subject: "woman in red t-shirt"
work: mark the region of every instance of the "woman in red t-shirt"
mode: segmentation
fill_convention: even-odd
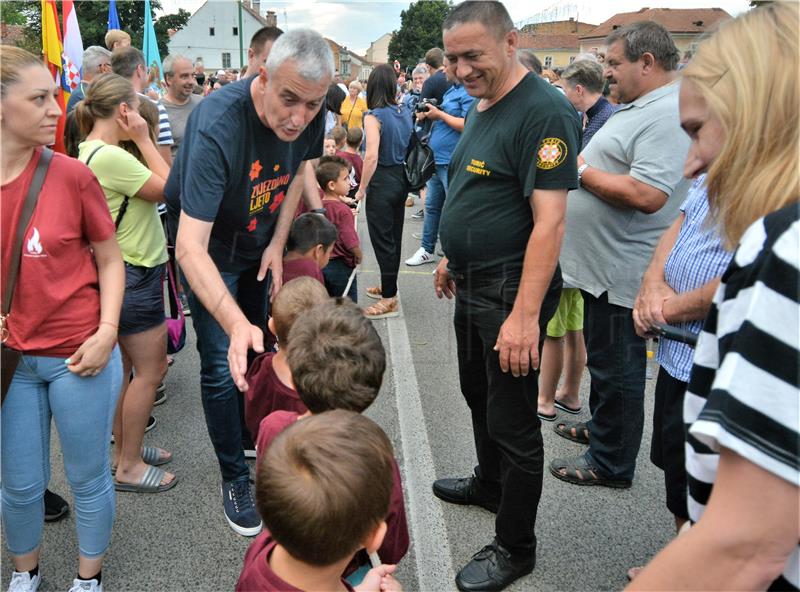
[[[38,563],[44,516],[42,498],[49,479],[50,423],[56,421],[66,474],[73,492],[80,553],[78,575],[71,590],[100,590],[102,560],[110,540],[114,515],[115,493],[109,470],[109,442],[114,411],[121,383],[121,363],[116,337],[124,286],[123,262],[104,195],[94,176],[84,165],[61,154],[54,154],[23,241],[19,269],[10,312],[4,325],[8,332],[5,346],[24,352],[2,407],[2,514],[7,544],[14,566],[10,590],[36,590],[40,580]],[[12,248],[21,211],[44,145],[54,144],[61,108],[53,78],[38,58],[16,47],[0,46],[0,105],[2,185],[2,287],[5,292]]]

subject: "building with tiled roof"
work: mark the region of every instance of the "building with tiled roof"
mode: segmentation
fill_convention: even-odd
[[[732,17],[722,8],[696,8],[688,9],[666,8],[643,8],[636,12],[618,13],[588,32],[579,35],[581,52],[598,51],[605,51],[605,39],[613,30],[638,21],[654,21],[665,27],[671,34],[680,52],[694,51],[702,37],[712,31],[722,22]]]
[[[545,68],[565,68],[580,52],[580,35],[597,27],[591,24],[580,22],[572,18],[568,20],[526,24],[520,31],[518,48],[523,49],[532,49],[542,63]]]

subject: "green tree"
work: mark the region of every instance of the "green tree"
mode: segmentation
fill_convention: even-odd
[[[84,47],[95,45],[105,47],[104,39],[107,29],[109,3],[90,0],[79,0],[74,3]],[[116,0],[116,6],[121,28],[130,35],[134,46],[141,49],[144,27],[144,3],[136,0]],[[154,12],[161,9],[161,0],[151,0],[151,11]]]
[[[42,47],[41,34],[41,3],[33,1],[3,0],[0,4],[0,23],[7,25],[20,26],[24,27],[22,34],[13,38],[3,39],[3,43],[12,43],[38,56],[41,52]]]
[[[452,2],[448,0],[420,0],[410,4],[408,9],[401,12],[401,28],[395,32],[388,49],[390,61],[399,60],[403,68],[413,66],[423,58],[426,51],[434,47],[442,47],[442,25],[452,6]]]
[[[159,52],[163,60],[168,54],[168,49],[167,45],[169,41],[168,29],[172,29],[179,30],[185,26],[191,16],[191,13],[179,7],[178,13],[165,15],[159,18],[154,24],[154,28],[158,44]]]

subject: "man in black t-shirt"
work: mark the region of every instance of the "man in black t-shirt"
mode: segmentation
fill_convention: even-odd
[[[321,156],[324,135],[325,97],[334,72],[332,52],[322,37],[310,30],[294,30],[276,40],[266,64],[260,67],[258,75],[228,85],[205,98],[189,116],[182,143],[165,188],[172,229],[177,227],[176,255],[191,289],[190,303],[201,361],[201,392],[208,430],[220,465],[225,515],[234,532],[253,537],[261,531],[261,522],[253,502],[242,444],[240,391],[248,390],[245,377],[250,349],[263,353],[263,332],[267,317],[269,273],[273,292],[281,286],[283,249],[302,192],[307,161]]]
[[[450,503],[478,505],[497,513],[494,541],[474,556],[455,578],[459,590],[500,590],[535,567],[535,518],[542,487],[543,448],[537,409],[537,372],[541,342],[560,297],[561,279],[557,264],[562,236],[567,190],[578,187],[576,158],[580,144],[580,124],[574,109],[559,91],[525,69],[516,59],[517,32],[501,2],[465,2],[454,9],[443,25],[446,58],[454,73],[470,95],[479,98],[467,115],[464,130],[450,162],[448,198],[442,213],[440,232],[445,255],[434,274],[436,296],[457,297],[454,318],[461,389],[471,412],[478,462],[474,477],[436,480],[433,494]]]

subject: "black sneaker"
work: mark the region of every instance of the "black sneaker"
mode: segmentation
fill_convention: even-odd
[[[222,490],[224,510],[227,522],[234,532],[243,536],[256,536],[262,531],[262,521],[256,510],[249,479],[245,478],[235,481],[222,483]]]
[[[459,590],[467,592],[497,592],[504,589],[519,578],[532,572],[535,566],[535,552],[523,555],[514,555],[496,540],[474,555],[469,563],[459,571],[455,579],[456,586]]]
[[[47,489],[45,490],[44,497],[44,503],[45,507],[44,520],[47,522],[54,522],[62,519],[69,513],[69,505],[62,497]]]
[[[151,415],[149,418],[145,428],[145,433],[148,432],[153,429],[156,425],[156,418]]]
[[[157,406],[162,404],[166,401],[167,397],[165,388],[162,382],[157,389],[154,401],[152,406]]]
[[[421,209],[420,210],[413,214],[411,216],[412,219],[420,220],[424,218],[424,211],[425,210]]]

